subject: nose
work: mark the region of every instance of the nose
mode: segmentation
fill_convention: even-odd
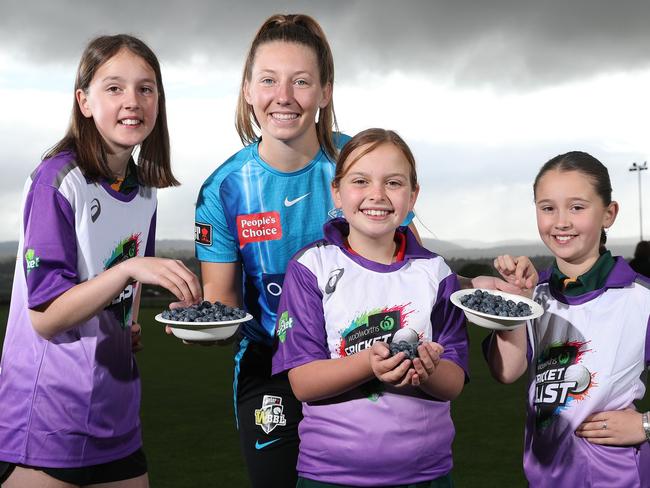
[[[140,102],[138,94],[136,90],[132,89],[125,90],[124,106],[126,109],[135,110],[140,107]]]
[[[386,193],[384,184],[380,182],[375,182],[370,187],[369,199],[373,201],[383,201],[386,197]]]
[[[558,229],[567,229],[571,227],[571,224],[569,216],[569,211],[561,209],[557,212],[557,216],[554,225]]]
[[[278,84],[277,89],[276,95],[276,99],[279,104],[285,105],[291,102],[293,98],[293,84],[289,81],[283,81]]]

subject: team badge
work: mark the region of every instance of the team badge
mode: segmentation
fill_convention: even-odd
[[[211,246],[212,244],[212,225],[198,222],[195,222],[195,242],[202,245]]]
[[[268,434],[278,426],[286,426],[286,418],[283,412],[282,398],[277,396],[268,395],[264,395],[263,399],[262,408],[254,410],[255,420],[255,424],[261,427],[264,433]]]

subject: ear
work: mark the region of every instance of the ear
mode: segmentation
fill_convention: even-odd
[[[332,94],[333,90],[332,88],[332,84],[328,82],[322,90],[321,95],[321,100],[319,103],[319,108],[323,109],[324,108],[329,104],[332,98]]]
[[[417,184],[414,190],[411,194],[410,200],[409,211],[413,211],[415,203],[416,203],[418,195],[419,195],[420,186],[418,185]]]
[[[332,184],[330,188],[332,197],[335,207],[339,209],[342,208],[342,203],[340,195],[340,190],[339,188],[334,186]]]
[[[82,89],[77,89],[75,93],[75,97],[81,112],[86,118],[92,117],[92,112],[89,106],[88,99],[86,92]]]
[[[619,210],[619,206],[616,201],[612,201],[605,210],[603,221],[603,227],[607,229],[613,225],[616,219]]]
[[[244,98],[249,105],[252,105],[252,98],[250,92],[250,88],[248,80],[245,80],[243,85],[242,88],[242,93],[244,97]]]

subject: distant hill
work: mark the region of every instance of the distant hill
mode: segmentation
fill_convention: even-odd
[[[546,256],[551,254],[541,242],[519,240],[513,241],[504,241],[496,243],[486,243],[478,241],[459,241],[466,245],[462,245],[452,242],[428,238],[423,238],[425,247],[448,259],[477,259],[492,258],[498,255],[504,254],[534,256]],[[161,239],[156,242],[157,255],[178,258],[187,258],[194,256],[194,241],[188,240]],[[614,239],[607,245],[614,255],[621,255],[627,258],[632,258],[636,242],[632,239]],[[17,241],[0,242],[0,260],[14,259],[17,251]]]

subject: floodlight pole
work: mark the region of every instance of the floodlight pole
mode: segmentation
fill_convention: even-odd
[[[635,161],[629,169],[632,173],[634,171],[638,172],[638,182],[639,202],[640,236],[640,240],[643,241],[643,228],[642,205],[642,198],[641,175],[641,171],[648,170],[647,162],[645,161],[641,164],[637,164]]]

